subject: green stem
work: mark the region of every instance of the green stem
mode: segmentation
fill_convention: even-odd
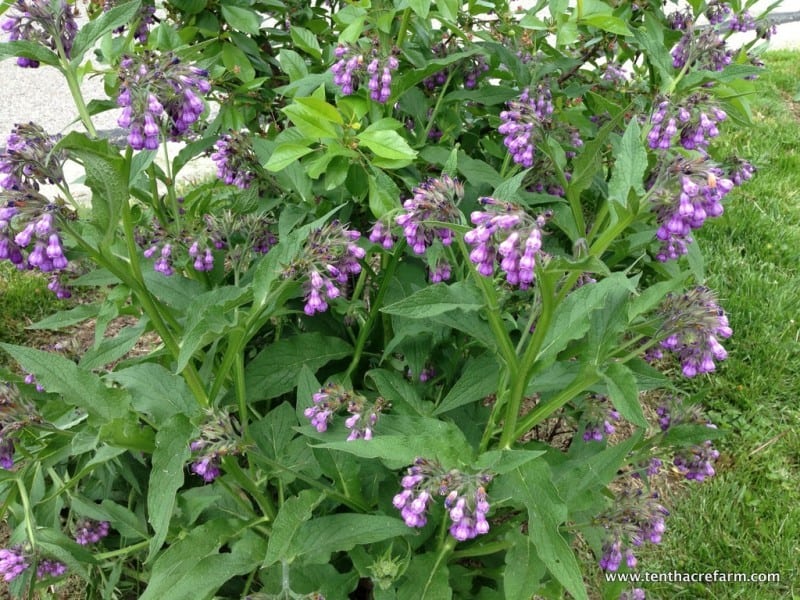
[[[95,554],[95,558],[99,560],[104,560],[126,555],[146,548],[150,545],[148,540],[111,551]]]
[[[180,208],[177,201],[177,196],[175,192],[175,182],[173,179],[168,147],[168,143],[165,136],[163,144],[164,156],[165,163],[164,167],[165,177],[165,184],[170,205],[173,212],[173,217],[175,221],[175,233],[180,235],[181,231],[181,219]]]
[[[406,36],[411,11],[410,7],[404,10],[399,28],[396,44],[397,48],[401,48]]]
[[[27,490],[21,479],[17,478],[16,481],[25,516],[25,526],[27,534],[32,550],[36,550],[36,542],[33,525],[34,521]]]
[[[466,549],[455,551],[451,554],[451,559],[455,560],[459,559],[486,556],[500,552],[509,549],[512,545],[507,541],[495,541],[486,544],[474,546]]]
[[[572,399],[600,379],[599,374],[593,369],[587,370],[579,374],[572,383],[553,398],[537,406],[529,413],[522,418],[513,434],[513,439],[517,439],[523,435],[533,427],[545,419]]]
[[[385,296],[392,281],[393,281],[394,273],[405,250],[407,242],[403,239],[398,244],[388,264],[382,274],[382,278],[381,283],[375,298],[370,305],[370,313],[368,319],[359,332],[355,348],[352,359],[345,373],[345,378],[349,379],[359,364],[362,355],[368,338],[376,321],[380,315],[380,309],[382,308]]]
[[[244,355],[243,351],[236,352],[236,359],[234,365],[234,375],[235,393],[238,405],[240,425],[244,439],[249,441],[248,430],[248,415],[246,389],[244,362]]]
[[[76,72],[66,55],[60,37],[55,36],[55,40],[57,48],[61,61],[61,70],[65,77],[71,94],[81,120],[89,135],[93,138],[97,138],[98,134],[92,121],[80,87]]]
[[[511,153],[506,152],[504,160],[501,167],[500,176],[503,180],[506,177],[508,168],[511,164]]]
[[[427,142],[429,134],[435,123],[435,119],[440,109],[443,100],[449,86],[456,71],[452,70],[448,74],[448,76],[440,91],[433,109],[427,123],[422,139],[424,144]]]

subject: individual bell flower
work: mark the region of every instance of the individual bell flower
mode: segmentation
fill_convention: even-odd
[[[539,84],[535,91],[528,89],[524,90],[518,100],[507,102],[507,110],[500,112],[501,124],[497,131],[504,135],[504,144],[512,156],[514,162],[528,168],[533,165],[534,159],[535,144],[540,139],[542,127],[549,121],[554,109],[552,101],[552,94],[545,84]]]
[[[698,286],[682,294],[670,294],[664,300],[659,310],[663,320],[659,333],[662,348],[675,354],[681,363],[684,376],[691,378],[699,374],[715,371],[715,360],[719,361],[727,358],[727,353],[720,343],[720,339],[731,337],[732,333],[727,317],[717,302],[715,294],[708,287]]]
[[[234,456],[240,454],[243,448],[241,438],[238,432],[238,425],[233,417],[226,413],[207,410],[204,421],[200,428],[200,436],[190,443],[190,449],[193,454],[193,461],[190,467],[191,471],[202,478],[205,483],[211,483],[221,475],[221,459],[225,456]]]
[[[306,275],[304,312],[310,316],[328,309],[328,301],[340,296],[351,275],[360,274],[361,266],[358,261],[366,255],[366,251],[355,243],[362,235],[357,231],[348,229],[337,220],[310,232],[304,248],[300,255],[284,273],[287,278],[300,274]]]
[[[527,289],[535,279],[534,269],[542,246],[542,232],[550,213],[544,213],[534,218],[526,213],[520,206],[512,203],[499,201],[489,197],[482,197],[479,202],[488,208],[484,211],[474,211],[470,218],[476,228],[466,233],[464,237],[465,242],[473,247],[468,258],[476,265],[478,272],[485,276],[493,276],[495,267],[495,262],[499,262],[500,268],[506,275],[507,282],[522,289]]]
[[[71,58],[72,46],[78,30],[74,9],[65,0],[17,0],[12,4],[16,12],[10,14],[0,27],[9,34],[9,41],[24,41],[33,42],[64,55],[67,59]],[[18,57],[17,66],[28,68],[37,68],[40,64],[37,60],[24,57]]]
[[[205,70],[184,63],[171,53],[159,54],[151,50],[131,57],[125,57],[121,60],[119,69],[120,89],[116,102],[123,109],[118,121],[119,126],[129,130],[128,143],[135,150],[153,150],[159,147],[163,135],[178,142],[206,109],[201,97],[210,91],[211,87]]]
[[[490,507],[485,487],[492,479],[491,475],[485,472],[469,474],[456,469],[446,470],[438,462],[418,457],[401,480],[402,490],[393,497],[393,505],[399,510],[407,526],[417,528],[427,525],[427,511],[437,496],[445,496],[444,507],[447,512],[451,522],[449,530],[451,536],[458,541],[465,541],[489,532],[490,526],[487,517]]]
[[[403,232],[408,244],[416,254],[423,254],[433,243],[434,239],[438,239],[444,246],[449,246],[455,238],[453,232],[447,228],[429,222],[458,223],[460,216],[457,206],[463,196],[463,186],[460,181],[443,174],[440,178],[432,178],[413,189],[413,197],[404,201],[402,212],[395,217],[395,223],[403,228]]]
[[[6,148],[0,154],[0,188],[22,190],[28,188],[39,190],[40,184],[55,184],[64,180],[63,166],[67,158],[65,151],[55,151],[54,148],[60,136],[48,135],[41,126],[31,123],[16,124],[6,141]]]

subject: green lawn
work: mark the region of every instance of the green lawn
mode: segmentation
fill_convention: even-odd
[[[766,56],[767,72],[759,78],[759,94],[751,99],[755,126],[744,129],[727,122],[722,132],[726,148],[752,160],[760,169],[755,178],[733,193],[722,218],[709,221],[697,236],[707,258],[708,285],[717,290],[728,315],[735,335],[725,344],[731,356],[714,374],[701,383],[707,394],[705,402],[715,422],[731,432],[719,445],[723,453],[719,476],[692,487],[672,511],[662,545],[641,555],[640,569],[657,572],[779,572],[781,584],[732,583],[700,584],[655,584],[643,586],[650,599],[696,598],[766,600],[800,598],[800,153],[800,102],[792,101],[800,86],[800,52],[772,52]]]

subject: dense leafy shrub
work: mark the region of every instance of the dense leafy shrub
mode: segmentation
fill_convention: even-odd
[[[32,348],[2,344],[26,374],[6,376],[2,427],[3,507],[12,532],[0,568],[15,595],[74,573],[85,579],[89,597],[194,598],[226,597],[531,598],[588,597],[576,550],[580,542],[607,572],[637,568],[636,547],[661,541],[669,513],[648,483],[667,459],[691,481],[713,476],[715,430],[680,389],[680,379],[714,371],[732,330],[713,292],[703,286],[703,261],[690,233],[723,211],[724,196],[754,173],[748,162],[715,154],[713,142],[731,118],[745,121],[758,59],[747,51],[769,31],[759,29],[741,49],[728,45],[730,33],[758,27],[742,5],[694,0],[687,8],[643,2],[542,0],[526,11],[502,2],[409,1],[343,3],[174,1],[160,11],[137,0],[103,8],[80,30],[61,0],[20,0],[8,11],[0,57],[16,57],[20,67],[52,66],[66,77],[86,131],[59,138],[34,125],[17,125],[1,157],[0,258],[51,274],[51,289],[65,297],[73,286],[104,286],[104,300],[52,315],[37,326],[57,328],[96,317],[96,344],[77,360]],[[178,193],[174,180],[191,159],[204,152],[212,156],[220,180]],[[91,117],[115,106],[128,141],[122,149],[98,137]],[[84,165],[91,206],[74,201],[61,167],[68,158]],[[111,101],[84,103],[78,82],[99,64]],[[659,389],[657,423],[649,425],[639,397]],[[139,322],[105,338],[106,326],[121,313],[138,315]],[[148,331],[158,336],[149,353],[127,354]],[[607,597],[641,597],[643,592],[609,584]],[[93,265],[86,275],[71,277],[73,261]],[[169,140],[187,143],[170,157]],[[45,182],[57,186],[57,196],[42,193]]]

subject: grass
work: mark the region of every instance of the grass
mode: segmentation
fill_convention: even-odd
[[[760,169],[756,177],[732,194],[723,217],[708,222],[697,236],[707,258],[708,285],[718,291],[735,333],[725,344],[731,356],[704,384],[706,404],[716,423],[731,432],[719,445],[723,453],[718,476],[693,488],[673,509],[662,545],[641,556],[640,569],[655,572],[709,572],[780,573],[781,583],[644,584],[649,599],[689,598],[766,600],[800,598],[800,410],[800,180],[800,154],[796,150],[800,135],[800,104],[792,101],[800,83],[800,53],[783,51],[766,55],[767,72],[759,80],[758,94],[751,99],[755,125],[745,129],[724,123],[725,148],[753,160]]]

